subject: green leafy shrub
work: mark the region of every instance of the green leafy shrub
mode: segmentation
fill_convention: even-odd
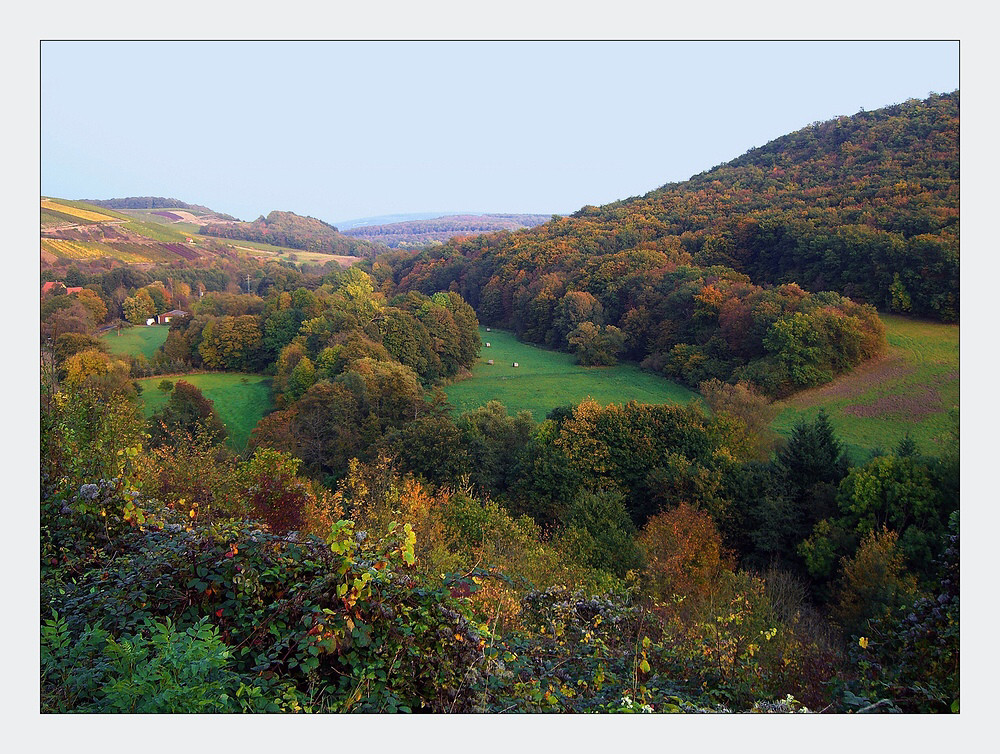
[[[229,695],[239,688],[239,676],[228,668],[232,654],[219,637],[217,629],[204,618],[181,632],[168,617],[162,622],[147,620],[137,634],[108,639],[105,651],[109,664],[98,707],[101,712],[122,713],[168,713],[223,712],[231,710],[233,706]]]

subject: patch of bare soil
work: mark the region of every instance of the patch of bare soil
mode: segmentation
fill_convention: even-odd
[[[339,265],[345,268],[351,267],[353,265],[359,260],[359,257],[334,255],[331,255],[334,260],[336,260]]]
[[[863,395],[875,385],[909,376],[917,372],[916,367],[906,362],[903,354],[891,353],[884,356],[873,359],[838,377],[825,385],[803,391],[788,400],[787,405],[801,407],[832,399],[853,398]]]
[[[181,221],[198,225],[203,224],[205,222],[204,218],[199,217],[187,211],[181,210],[175,210],[171,209],[170,213],[179,217]]]
[[[915,421],[940,411],[942,406],[941,398],[938,392],[930,387],[908,391],[904,394],[891,394],[882,396],[870,404],[862,405],[858,404],[845,406],[842,410],[844,414],[858,417],[875,418],[889,416],[901,416],[909,420]]]
[[[240,221],[221,217],[213,214],[199,215],[183,210],[170,210],[171,213],[179,217],[181,222],[191,223],[196,225],[219,224],[230,224],[239,223]]]

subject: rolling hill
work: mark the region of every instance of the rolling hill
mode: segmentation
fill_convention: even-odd
[[[643,196],[599,207],[585,207],[572,216],[586,233],[621,247],[635,247],[642,242],[676,238],[698,266],[724,265],[748,274],[755,283],[795,282],[810,291],[833,290],[885,310],[948,321],[957,321],[959,305],[959,93],[953,92],[807,126],[682,183],[668,184]],[[579,230],[572,223],[566,230],[575,235]],[[554,233],[563,234],[564,228],[553,226]]]
[[[180,260],[190,261],[212,255],[213,251],[193,242],[184,232],[164,225],[135,218],[120,210],[116,210],[84,202],[42,197],[40,204],[41,259],[43,264],[58,264],[62,262],[92,263],[102,259],[112,259],[128,264],[168,263]]]
[[[203,264],[216,257],[236,258],[248,256],[294,264],[324,265],[328,261],[347,267],[359,260],[357,254],[334,254],[328,251],[304,251],[300,248],[239,238],[240,232],[231,238],[199,232],[206,223],[214,230],[241,224],[238,220],[205,207],[170,198],[154,197],[129,197],[107,200],[82,201],[43,197],[40,204],[41,266],[62,268],[72,265],[97,268],[116,263],[143,266],[180,263]],[[353,251],[365,247],[364,242],[344,239]]]
[[[272,245],[312,252],[362,257],[369,256],[386,247],[343,235],[336,227],[315,218],[284,211],[272,211],[266,217],[262,216],[252,222],[230,223],[207,223],[200,228],[200,234],[216,237],[266,243]]]

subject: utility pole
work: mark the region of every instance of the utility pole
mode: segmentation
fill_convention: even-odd
[[[49,353],[48,365],[49,369],[49,381],[50,389],[54,395],[57,389],[57,377],[54,356],[54,348],[57,335],[57,328],[53,328],[52,335],[46,339]]]
[[[250,291],[250,276],[248,272],[247,277],[247,292],[249,295]]]

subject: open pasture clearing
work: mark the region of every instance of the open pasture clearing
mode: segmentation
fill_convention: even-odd
[[[122,356],[143,354],[149,360],[165,341],[169,332],[169,325],[159,325],[143,326],[139,325],[122,330],[120,335],[114,330],[101,336],[101,340],[106,344],[112,354]]]
[[[342,267],[349,267],[362,259],[361,257],[328,254],[274,246],[257,242],[217,238],[216,240],[227,244],[236,249],[246,252],[258,258],[271,258],[302,265],[302,263],[324,265],[332,260]]]
[[[332,261],[345,268],[349,267],[363,259],[362,257],[342,255],[337,255],[297,250],[291,250],[279,254],[278,258],[282,261],[292,262],[298,264],[309,264],[324,265]]]
[[[821,408],[826,409],[836,433],[853,460],[865,460],[876,447],[889,452],[908,432],[923,453],[933,454],[939,451],[934,439],[946,433],[950,425],[948,412],[959,405],[959,326],[919,321],[893,315],[882,315],[890,348],[884,357],[871,361],[826,385],[804,391],[776,404],[780,412],[771,426],[785,437],[799,419],[813,420]],[[607,368],[588,368],[575,365],[573,355],[544,349],[519,342],[511,332],[479,329],[484,346],[470,378],[450,385],[444,390],[458,413],[497,399],[511,411],[529,410],[538,422],[555,406],[575,404],[589,396],[603,404],[629,402],[685,404],[701,398],[691,390],[630,364]]]
[[[212,400],[229,433],[229,445],[236,450],[243,450],[253,429],[261,417],[273,408],[270,378],[259,375],[234,373],[196,373],[176,376],[156,376],[137,380],[142,388],[143,413],[148,417],[166,404],[169,396],[156,388],[165,379],[173,383],[182,379],[198,387],[206,397]],[[170,327],[166,325],[133,326],[123,330],[120,336],[114,331],[101,336],[112,354],[124,356],[142,354],[149,360],[166,339]]]
[[[959,326],[914,320],[894,315],[881,314],[890,348],[885,356],[867,363],[826,385],[801,392],[778,404],[780,412],[772,426],[781,434],[788,435],[795,422],[801,418],[811,420],[824,407],[836,432],[854,459],[866,458],[871,449],[891,450],[908,431],[922,453],[937,453],[936,438],[944,434],[949,426],[948,411],[959,406]]]
[[[200,389],[205,397],[213,401],[214,407],[229,432],[228,445],[239,452],[245,449],[251,433],[259,420],[273,408],[273,403],[270,378],[259,375],[234,373],[196,373],[168,377],[158,376],[137,380],[142,388],[141,396],[144,414],[147,418],[167,403],[170,395],[157,388],[164,379],[176,384],[178,380],[187,381]]]
[[[445,390],[449,401],[459,413],[484,405],[491,400],[500,400],[512,414],[527,409],[537,421],[542,421],[552,409],[558,406],[578,403],[589,396],[603,405],[628,402],[685,404],[700,397],[683,386],[629,364],[612,367],[583,367],[576,364],[572,354],[553,351],[522,343],[510,332],[493,330],[489,333],[481,326],[480,333],[483,343],[479,359],[472,369],[472,377],[448,386]],[[487,363],[488,359],[494,359],[494,366]]]

